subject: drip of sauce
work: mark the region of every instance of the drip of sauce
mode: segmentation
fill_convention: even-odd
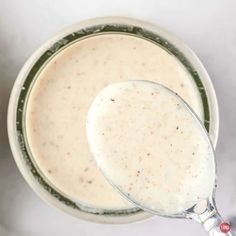
[[[199,92],[190,74],[178,60],[158,45],[146,40],[133,36],[118,34],[105,34],[91,37],[78,41],[60,52],[50,61],[43,68],[33,86],[28,100],[26,116],[26,129],[29,146],[34,159],[38,167],[43,174],[60,192],[84,205],[98,209],[125,209],[134,207],[116,192],[107,182],[96,166],[89,148],[85,129],[87,113],[92,102],[99,91],[109,84],[125,80],[150,80],[161,83],[177,92],[186,100],[198,115],[202,119],[202,104]]]
[[[179,214],[196,205],[195,211],[203,212],[206,207],[206,200],[211,196],[215,181],[215,169],[214,154],[206,132],[201,124],[185,104],[182,99],[169,90],[162,86],[154,83],[141,81],[128,81],[110,85],[101,91],[94,101],[88,114],[87,123],[87,131],[90,147],[99,167],[107,178],[123,193],[143,208],[152,210],[162,215],[170,215]]]

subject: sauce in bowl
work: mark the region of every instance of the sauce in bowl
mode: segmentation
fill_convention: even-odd
[[[198,89],[192,77],[178,59],[160,46],[147,40],[129,35],[108,33],[87,38],[74,43],[54,56],[45,66],[38,76],[29,95],[26,113],[26,130],[28,143],[34,160],[39,169],[50,183],[61,193],[85,206],[99,210],[122,209],[129,209],[135,207],[113,189],[97,168],[90,151],[86,134],[86,118],[90,106],[99,91],[111,83],[127,80],[149,80],[163,84],[178,93],[193,109],[199,117],[203,119],[202,103]]]

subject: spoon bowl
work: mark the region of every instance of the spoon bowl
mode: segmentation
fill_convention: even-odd
[[[216,176],[215,160],[214,151],[206,130],[197,116],[184,100],[171,90],[159,84],[148,81],[127,81],[109,85],[98,94],[90,108],[87,119],[87,134],[90,147],[98,166],[111,185],[118,190],[121,194],[138,207],[153,214],[173,218],[189,218],[201,223],[210,235],[231,235],[226,223],[222,224],[222,220],[216,209],[214,199]]]

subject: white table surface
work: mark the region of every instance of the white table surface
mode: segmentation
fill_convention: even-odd
[[[17,74],[28,56],[49,37],[64,27],[80,20],[97,16],[112,16],[116,15],[132,17],[150,21],[156,23],[172,32],[182,39],[193,49],[203,62],[211,77],[216,90],[220,108],[220,135],[216,152],[218,164],[218,177],[217,204],[224,217],[229,218],[236,223],[236,64],[236,0],[120,0],[4,0],[0,0],[0,236],[16,235],[21,236],[47,236],[51,235],[62,236],[66,235],[75,236],[110,235],[114,236],[175,235],[207,235],[197,223],[186,220],[174,220],[156,217],[141,223],[126,225],[104,225],[91,223],[76,219],[57,210],[43,202],[29,187],[23,179],[14,162],[8,145],[6,127],[6,113],[9,94]]]

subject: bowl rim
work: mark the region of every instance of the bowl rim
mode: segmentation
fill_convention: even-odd
[[[100,17],[98,18],[94,18],[82,21],[68,27],[46,41],[42,46],[38,48],[26,62],[19,73],[14,84],[9,101],[7,122],[9,142],[15,161],[20,171],[28,183],[34,191],[36,193],[45,201],[51,205],[78,218],[99,223],[105,223],[116,224],[136,222],[151,217],[150,213],[143,212],[139,212],[131,214],[117,216],[109,215],[97,215],[74,209],[59,201],[42,187],[36,180],[30,171],[23,157],[18,138],[20,134],[16,130],[16,111],[18,104],[19,96],[22,89],[22,86],[34,64],[46,50],[53,47],[54,44],[58,42],[67,35],[90,26],[97,25],[117,24],[132,25],[146,29],[166,39],[178,48],[178,49],[189,61],[197,71],[206,91],[210,111],[211,123],[209,134],[211,136],[214,147],[215,147],[217,142],[219,129],[219,115],[218,104],[214,88],[206,70],[194,52],[179,39],[175,36],[155,24],[148,23],[140,20],[123,17]]]

